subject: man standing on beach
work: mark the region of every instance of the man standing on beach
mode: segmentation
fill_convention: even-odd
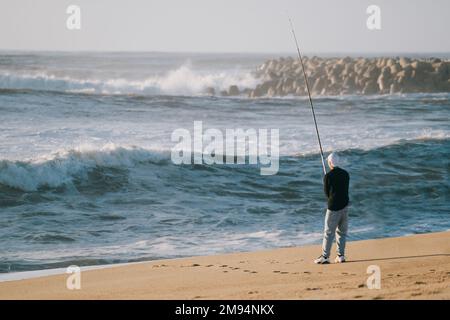
[[[335,263],[341,263],[345,262],[345,248],[348,225],[348,206],[349,200],[348,191],[350,178],[348,172],[339,167],[339,158],[336,153],[332,153],[327,157],[328,165],[331,170],[324,176],[324,190],[328,200],[327,210],[325,218],[324,235],[322,247],[322,255],[313,261],[317,264],[326,264],[330,262],[330,255],[331,247],[336,234],[337,253]]]

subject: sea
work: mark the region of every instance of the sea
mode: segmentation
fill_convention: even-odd
[[[308,98],[295,96],[251,99],[245,94],[231,97],[206,94],[206,88],[214,88],[217,93],[235,84],[241,89],[255,87],[260,81],[253,72],[267,59],[278,58],[275,54],[194,53],[14,52],[4,51],[0,56],[0,273],[63,268],[72,265],[89,266],[246,251],[321,243],[326,202],[322,181],[322,165]],[[325,156],[332,151],[338,152],[343,166],[350,174],[349,241],[450,230],[450,93],[421,94],[316,96],[313,100]],[[171,136],[176,129],[193,131],[195,121],[201,121],[204,130],[209,128],[224,132],[228,129],[279,129],[279,171],[273,175],[261,175],[260,164],[174,164],[171,156],[175,143]]]

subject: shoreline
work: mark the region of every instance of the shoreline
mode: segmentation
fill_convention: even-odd
[[[67,290],[66,285],[68,274],[54,274],[19,280],[0,281],[0,299],[406,299],[450,299],[450,231],[398,237],[348,242],[348,262],[344,264],[314,265],[312,260],[320,254],[320,245],[282,248],[251,252],[241,252],[226,254],[87,267],[81,267],[81,290]],[[378,265],[381,271],[381,289],[368,289],[366,282],[369,275],[366,268],[371,265]]]
[[[318,244],[307,244],[288,247],[283,247],[264,249],[249,251],[242,251],[230,252],[218,254],[214,254],[206,256],[202,255],[196,256],[186,256],[174,258],[167,258],[151,260],[146,260],[131,262],[125,262],[94,265],[86,265],[80,267],[81,271],[86,271],[110,268],[135,265],[140,264],[152,263],[162,261],[174,261],[182,259],[194,259],[197,257],[211,257],[223,255],[246,253],[253,253],[292,248],[300,248],[308,246],[314,246]],[[45,277],[49,276],[66,274],[67,267],[66,267],[32,270],[0,273],[0,284],[3,282],[15,281],[32,279]],[[450,232],[450,229],[442,231],[436,231],[427,233],[413,234],[406,234],[401,236],[397,236],[356,240],[354,241],[363,241],[384,239],[399,238],[424,234],[446,232]]]
[[[56,268],[35,270],[25,271],[12,272],[8,273],[0,273],[0,284],[4,282],[16,281],[32,279],[40,278],[50,276],[57,275],[66,274],[67,267],[63,268]],[[121,263],[117,263],[98,265],[89,265],[80,267],[81,271],[88,271],[95,270],[125,266],[152,262],[157,260],[147,260],[149,261],[129,262]]]

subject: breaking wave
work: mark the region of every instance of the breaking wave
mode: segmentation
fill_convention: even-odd
[[[0,184],[26,191],[35,191],[42,187],[56,188],[65,185],[71,185],[75,179],[81,179],[86,178],[88,173],[99,167],[114,168],[129,168],[142,161],[158,163],[169,160],[170,155],[165,153],[159,153],[134,147],[117,147],[111,144],[96,150],[88,149],[82,147],[68,151],[58,152],[50,156],[28,161],[20,161],[0,160]]]
[[[146,165],[151,164],[157,168],[147,168],[146,172],[153,170],[167,170],[160,167],[167,166],[180,167],[172,164],[170,151],[155,151],[132,146],[127,147],[108,144],[99,148],[88,147],[84,146],[25,161],[0,160],[0,186],[5,186],[27,192],[37,191],[41,188],[48,188],[53,189],[66,186],[70,187],[77,183],[91,180],[90,174],[97,171],[98,175],[115,177],[121,175],[119,171],[124,170],[129,170],[142,164]],[[340,151],[345,154],[343,164],[352,164],[346,158],[367,152],[381,157],[386,148],[401,150],[412,145],[431,144],[445,144],[449,141],[447,137],[419,137],[412,140],[398,140],[391,144],[367,150],[361,149],[344,149]],[[282,156],[280,160],[294,159],[294,161],[304,161],[300,159],[317,159],[317,153],[307,153],[286,156]],[[234,170],[232,165],[226,170]],[[112,172],[106,169],[115,169]],[[443,152],[449,152],[444,148]],[[370,157],[364,161],[370,161]]]
[[[250,73],[239,70],[232,71],[202,72],[195,71],[187,64],[161,75],[155,75],[142,79],[127,79],[123,77],[101,79],[93,78],[78,78],[71,76],[59,76],[45,71],[16,74],[9,72],[5,72],[0,73],[0,89],[7,90],[25,90],[67,92],[95,94],[128,94],[151,95],[201,95],[207,93],[207,88],[213,88],[217,92],[228,89],[232,85],[236,85],[240,88],[251,88],[256,86],[259,81]]]

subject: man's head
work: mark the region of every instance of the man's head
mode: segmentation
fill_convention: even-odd
[[[334,152],[332,152],[327,158],[328,165],[332,170],[335,167],[339,166],[339,159],[340,161],[338,154]]]

